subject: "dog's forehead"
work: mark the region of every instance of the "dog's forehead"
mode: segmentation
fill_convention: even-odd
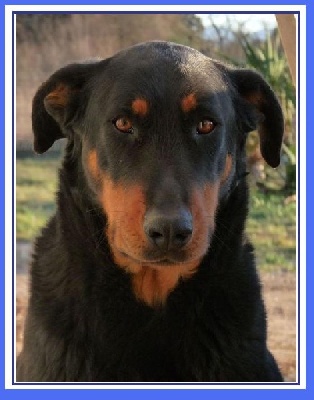
[[[155,75],[161,80],[172,79],[175,75],[178,80],[187,82],[210,81],[219,81],[220,86],[223,82],[223,78],[221,72],[212,60],[196,50],[186,46],[165,42],[147,42],[142,44],[136,45],[120,52],[113,57],[110,64],[113,70],[122,77],[132,76],[142,74],[142,78],[154,78]]]
[[[208,59],[208,58],[198,51],[190,47],[168,42],[163,42],[153,41],[151,42],[147,42],[135,45],[119,52],[112,58],[120,61],[124,59],[131,61],[129,62],[139,61],[143,62],[148,61],[154,61],[169,62],[177,65],[184,63],[188,60],[193,58],[199,61]]]
[[[160,91],[163,89],[180,89],[181,93],[196,92],[213,91],[217,92],[217,88],[221,91],[226,90],[226,83],[223,74],[212,60],[196,50],[189,47],[167,42],[148,42],[134,46],[120,52],[111,59],[110,66],[111,73],[114,77],[114,81],[120,86],[128,85],[128,87],[137,85],[140,82],[144,86],[152,88],[155,85]]]

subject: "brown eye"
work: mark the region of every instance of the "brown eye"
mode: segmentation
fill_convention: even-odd
[[[200,121],[197,126],[197,132],[202,135],[211,133],[214,129],[216,125],[214,122],[208,119],[203,119],[205,120]]]
[[[120,117],[120,118],[113,120],[113,123],[117,130],[118,129],[120,132],[125,133],[133,133],[133,127],[131,122],[128,118],[124,117]]]

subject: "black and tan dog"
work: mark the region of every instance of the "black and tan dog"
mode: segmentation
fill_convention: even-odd
[[[66,153],[60,173],[56,213],[36,241],[31,272],[31,293],[25,331],[24,348],[17,362],[17,381],[126,382],[282,382],[282,376],[266,345],[266,319],[252,247],[244,234],[248,203],[248,191],[246,181],[245,141],[248,133],[258,127],[263,158],[274,168],[279,164],[283,129],[282,112],[274,93],[260,75],[250,70],[233,68],[210,59],[190,48],[166,42],[150,42],[135,46],[103,61],[69,65],[59,70],[39,88],[33,103],[33,125],[36,152],[43,153],[59,138],[67,137]]]

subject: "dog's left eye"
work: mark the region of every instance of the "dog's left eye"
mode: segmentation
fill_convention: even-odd
[[[133,133],[133,128],[132,123],[129,118],[123,117],[119,117],[119,118],[112,120],[113,124],[117,130],[123,133]]]
[[[201,135],[203,135],[211,133],[214,129],[216,125],[212,120],[208,119],[204,119],[197,124],[197,133]]]

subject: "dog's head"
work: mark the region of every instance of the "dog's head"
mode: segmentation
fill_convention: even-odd
[[[56,72],[38,91],[33,102],[33,128],[35,136],[35,150],[40,153],[45,152],[58,138],[65,137],[79,146],[87,183],[107,219],[106,233],[116,263],[136,274],[145,267],[157,271],[168,269],[192,272],[208,250],[215,227],[215,213],[220,200],[226,195],[237,178],[237,171],[245,156],[245,141],[247,133],[257,128],[260,136],[261,153],[268,164],[275,168],[279,163],[283,129],[283,118],[280,106],[272,90],[260,75],[250,70],[233,68],[212,60],[191,48],[165,42],[149,42],[129,48],[106,60],[90,63],[70,65]]]

